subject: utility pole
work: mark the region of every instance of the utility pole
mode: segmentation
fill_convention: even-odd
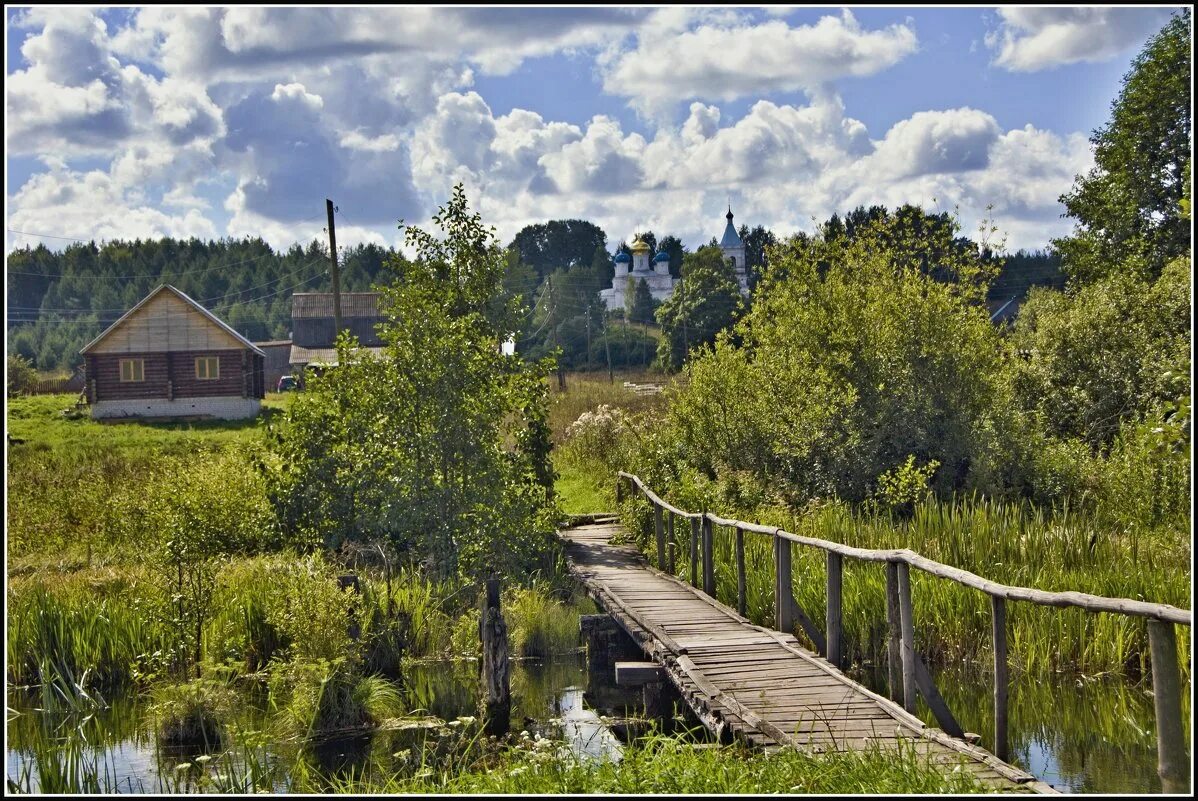
[[[335,234],[334,211],[334,206],[331,199],[326,199],[326,206],[330,247],[334,309],[335,337],[342,331],[342,322],[340,296],[340,285]]]
[[[627,315],[628,317],[627,309],[625,309],[622,314],[622,333],[624,356],[624,363],[626,367],[630,364],[628,343],[627,342]]]
[[[606,317],[605,316],[604,333],[604,341],[609,377],[609,383],[614,383],[614,379],[610,351],[610,326]]]
[[[558,348],[557,327],[554,313],[556,306],[553,300],[553,292],[551,276],[547,276],[546,280],[550,306],[549,317],[549,321],[551,328],[552,344],[555,352]],[[561,354],[557,354],[556,363],[557,361],[557,374],[559,390],[565,392],[565,386],[564,371],[561,362]]]
[[[587,351],[587,369],[590,370],[592,366],[591,353],[591,343],[590,308],[588,304],[586,311],[586,329]]]
[[[685,298],[685,280],[682,280],[679,293],[683,296],[680,299],[680,310],[683,319],[684,339],[684,350],[682,360],[685,363],[689,350],[689,336],[687,319],[688,315],[688,311],[686,307]]]

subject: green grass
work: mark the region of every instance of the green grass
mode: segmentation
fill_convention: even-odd
[[[548,740],[530,741],[491,754],[468,751],[447,763],[382,778],[346,777],[332,783],[333,790],[344,793],[609,794],[764,793],[800,793],[823,794],[852,793],[939,793],[982,792],[986,790],[966,773],[935,765],[909,751],[854,751],[819,755],[788,749],[772,755],[735,746],[696,749],[690,740],[651,734],[625,749],[620,762],[586,762],[560,751],[560,744]]]
[[[91,419],[84,405],[82,417],[70,418],[61,413],[75,406],[77,396],[70,394],[55,394],[9,397],[7,414],[8,434],[24,443],[14,447],[11,453],[18,456],[24,450],[47,449],[62,450],[130,449],[141,450],[151,449],[160,453],[183,453],[199,447],[210,447],[254,439],[261,435],[261,422],[273,419],[288,406],[294,393],[268,393],[259,416],[248,420],[180,422],[153,422],[126,421],[105,423]]]
[[[613,491],[606,486],[611,480],[603,481],[604,477],[597,474],[596,470],[569,460],[559,459],[555,465],[558,475],[555,488],[562,511],[568,514],[587,514],[599,512],[611,511],[615,508],[614,503]]]

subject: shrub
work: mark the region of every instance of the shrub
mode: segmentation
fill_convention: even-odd
[[[38,381],[38,374],[36,369],[30,361],[20,355],[9,355],[7,359],[7,395],[11,397],[16,395],[32,393],[36,389]]]
[[[361,675],[348,660],[341,658],[333,660],[299,660],[272,672],[270,691],[272,704],[282,712],[276,719],[284,733],[316,738],[367,727],[400,714],[403,708],[402,697],[396,686],[379,677]]]
[[[880,218],[856,228],[853,237],[797,238],[777,249],[758,286],[753,306],[733,331],[745,344],[734,348],[732,336],[720,336],[713,350],[692,356],[687,369],[689,381],[670,407],[668,458],[713,479],[732,471],[745,471],[798,507],[811,497],[834,495],[854,502],[866,499],[880,476],[901,466],[910,455],[919,463],[939,462],[931,487],[942,496],[960,489],[1003,490],[1016,446],[1009,437],[1013,412],[1005,379],[1002,344],[982,302],[990,266],[973,247],[960,245],[949,222],[920,229],[898,218]]]
[[[348,630],[353,593],[350,588],[340,589],[336,572],[318,554],[279,561],[274,568],[266,610],[266,621],[288,642],[287,653],[294,659],[331,661],[342,658],[357,659]]]
[[[572,649],[577,646],[579,634],[579,622],[577,612],[555,600],[544,583],[534,582],[533,586],[516,588],[507,593],[504,603],[504,613],[512,633],[511,648],[522,656],[531,657],[546,657]]]
[[[160,685],[154,689],[151,713],[158,721],[158,738],[160,743],[169,746],[203,746],[208,749],[219,749],[225,741],[225,726],[232,716],[237,700],[235,692],[224,682],[208,679],[198,679],[184,684]]]

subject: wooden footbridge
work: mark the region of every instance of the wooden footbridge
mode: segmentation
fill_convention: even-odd
[[[900,747],[913,749],[949,770],[960,767],[995,791],[1054,793],[1054,789],[1007,761],[1006,725],[1007,701],[1005,600],[1012,599],[1148,617],[1157,715],[1160,771],[1165,792],[1185,792],[1191,779],[1182,726],[1174,624],[1190,625],[1190,611],[1136,601],[1007,587],[924,558],[912,552],[857,549],[749,523],[680,510],[659,498],[635,476],[620,472],[617,495],[623,495],[623,481],[651,504],[659,570],[649,565],[634,546],[612,544],[613,537],[628,534],[613,516],[563,530],[568,567],[598,602],[659,667],[701,721],[721,739],[736,737],[770,750],[785,746],[822,750]],[[990,753],[962,730],[938,693],[926,667],[915,652],[909,577],[911,566],[990,594],[994,616],[995,729]],[[893,700],[875,693],[841,673],[841,564],[845,557],[885,563],[887,572],[888,663]],[[770,535],[774,545],[775,630],[755,625],[745,616],[744,534]],[[791,581],[791,543],[819,548],[827,552],[827,622],[822,633],[794,602]],[[738,610],[715,600],[713,526],[727,526],[735,532]],[[690,521],[690,584],[674,576],[674,533],[677,518]],[[925,700],[941,727],[930,727],[914,715],[917,692]],[[808,650],[792,635],[797,622],[819,653]]]

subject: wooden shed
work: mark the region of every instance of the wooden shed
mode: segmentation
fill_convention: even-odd
[[[207,417],[236,420],[257,415],[264,392],[264,352],[176,287],[162,284],[84,348],[87,397],[93,418],[158,417]]]
[[[292,345],[290,353],[290,363],[295,373],[299,375],[309,366],[329,367],[338,364],[335,346],[336,332],[333,295],[329,293],[293,293],[292,298]],[[342,327],[358,338],[360,346],[369,353],[378,354],[383,351],[383,342],[376,328],[386,319],[380,307],[381,295],[377,292],[341,293]]]

